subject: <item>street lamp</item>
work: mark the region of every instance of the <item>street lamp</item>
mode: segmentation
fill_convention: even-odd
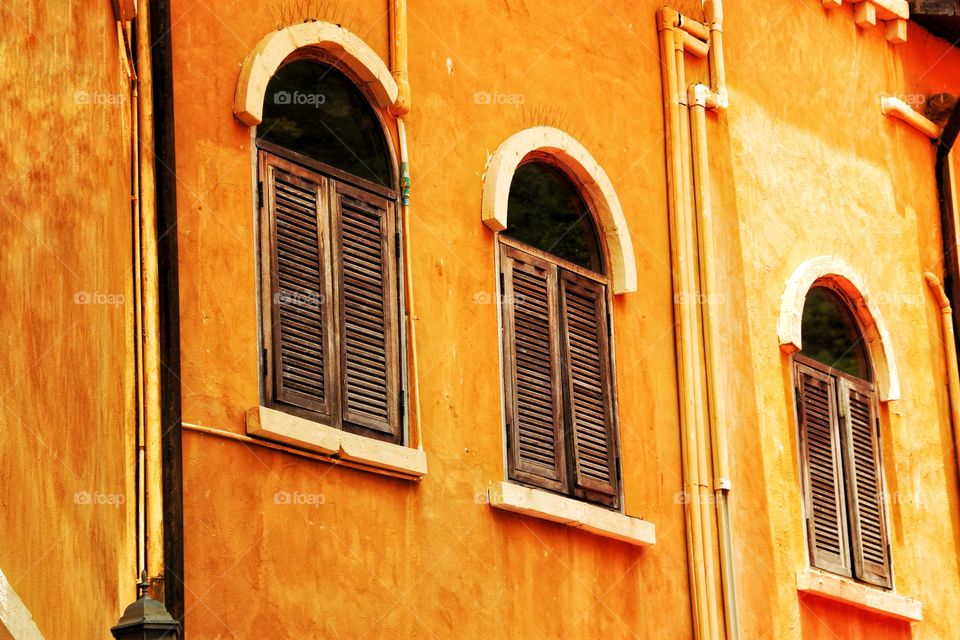
[[[153,599],[147,595],[148,583],[145,571],[138,585],[139,597],[136,601],[127,606],[117,625],[111,628],[111,632],[116,640],[176,640],[180,634],[180,623],[172,617],[162,603]]]

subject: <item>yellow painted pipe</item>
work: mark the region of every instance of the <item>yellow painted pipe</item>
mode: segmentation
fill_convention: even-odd
[[[727,389],[719,356],[719,325],[712,306],[721,300],[715,263],[716,257],[715,238],[716,234],[713,224],[708,144],[706,129],[706,109],[716,100],[707,86],[695,85],[689,89],[692,129],[692,142],[694,158],[694,192],[697,214],[700,268],[703,296],[704,349],[707,366],[707,391],[713,437],[712,447],[714,460],[714,484],[715,488],[730,489],[730,481],[724,397],[721,391]]]
[[[410,96],[408,46],[407,7],[406,0],[388,0],[389,6],[391,34],[390,43],[392,73],[398,85],[399,92],[397,101],[389,110],[397,119],[401,172],[401,220],[404,242],[404,287],[407,318],[407,353],[410,371],[408,388],[410,397],[410,444],[423,451],[423,439],[419,385],[419,365],[416,335],[416,324],[418,320],[415,305],[410,226],[411,211],[410,204],[410,182],[408,145],[404,118],[410,111]]]
[[[710,31],[710,54],[709,63],[712,91],[716,96],[716,108],[725,109],[728,104],[728,97],[723,48],[723,11],[722,0],[704,0],[704,9],[707,25]]]
[[[690,35],[700,40],[705,41],[709,39],[710,32],[708,27],[702,23],[692,19],[684,15],[680,14],[678,20],[677,28]]]
[[[162,580],[164,570],[162,464],[162,435],[160,381],[158,280],[158,249],[156,215],[156,189],[154,155],[154,136],[151,41],[148,18],[149,14],[148,0],[141,0],[136,21],[138,68],[140,72],[139,97],[140,221],[140,257],[139,268],[142,302],[142,329],[141,333],[143,366],[145,487],[146,499],[145,529],[146,543],[146,571],[153,580]],[[162,589],[155,589],[157,597],[162,597]]]
[[[408,385],[411,409],[410,429],[411,435],[411,445],[423,451],[423,438],[421,412],[419,366],[416,332],[417,317],[415,309],[414,284],[413,276],[410,225],[411,209],[408,196],[409,174],[409,161],[405,123],[403,118],[398,118],[397,123],[400,142],[400,153],[404,179],[404,196],[402,202],[401,222],[403,227],[404,245],[405,299],[407,314],[407,345],[410,368],[410,381]]]
[[[946,361],[948,390],[950,408],[951,426],[958,477],[960,480],[960,373],[958,369],[956,340],[953,326],[952,311],[950,302],[938,277],[932,273],[927,272],[924,277],[940,308],[941,312],[942,330],[944,346],[944,356]]]
[[[714,464],[714,492],[717,519],[723,613],[727,638],[733,640],[739,637],[732,552],[732,536],[730,530],[728,492],[731,488],[726,426],[727,421],[725,395],[728,386],[719,354],[720,325],[713,307],[721,301],[715,262],[716,254],[714,239],[717,235],[713,222],[708,142],[706,128],[706,110],[716,102],[716,96],[705,85],[695,85],[689,90],[694,166],[694,190],[696,206],[703,299],[704,347],[707,370],[706,381],[711,430],[711,441]]]
[[[142,250],[141,237],[140,161],[139,126],[139,93],[135,88],[132,103],[133,157],[135,165],[133,173],[133,193],[137,194],[133,215],[134,266],[133,281],[134,294],[133,307],[133,326],[131,351],[134,355],[135,378],[134,389],[136,412],[136,424],[135,447],[136,454],[137,520],[136,524],[137,540],[137,575],[146,570],[146,534],[145,451],[144,439],[145,435],[144,412],[144,380],[142,340],[143,332],[143,299],[140,263]]]
[[[408,70],[408,28],[406,0],[388,0],[389,4],[390,31],[392,35],[390,43],[390,55],[393,75],[399,89],[397,101],[390,109],[391,114],[397,117],[402,117],[410,111],[411,91]]]
[[[709,44],[683,31],[679,31],[679,36],[685,51],[699,58],[704,58],[708,56],[709,50]]]
[[[699,499],[696,503],[699,513],[703,551],[702,559],[706,594],[706,607],[710,632],[706,637],[719,637],[719,619],[717,585],[717,571],[714,554],[715,524],[710,483],[711,473],[711,454],[706,392],[706,379],[703,356],[703,336],[701,323],[702,301],[700,281],[697,223],[694,214],[691,162],[690,111],[685,90],[686,81],[683,39],[676,38],[676,67],[680,116],[680,151],[683,168],[681,187],[683,192],[681,226],[681,268],[684,274],[688,296],[681,306],[681,314],[686,316],[685,328],[689,349],[688,365],[691,369],[694,416],[693,421],[698,482]]]
[[[135,465],[135,494],[134,503],[137,509],[135,529],[136,533],[136,573],[138,577],[146,568],[145,505],[145,471],[144,378],[142,350],[142,288],[140,262],[141,251],[141,200],[139,124],[140,111],[138,86],[135,82],[132,86],[131,113],[131,133],[132,191],[134,195],[132,213],[133,259],[134,263],[131,276],[133,288],[132,313],[132,328],[128,341],[128,348],[133,357],[126,360],[133,365],[134,422],[136,427],[134,437]]]
[[[676,30],[680,21],[679,13],[665,6],[658,12],[658,27],[660,38],[663,97],[666,128],[668,199],[671,245],[671,267],[675,297],[674,309],[679,330],[675,332],[678,372],[679,401],[684,489],[684,508],[687,536],[688,565],[695,636],[701,639],[712,638],[707,604],[708,588],[704,573],[704,547],[699,474],[693,365],[691,318],[686,304],[690,286],[688,270],[684,266],[684,247],[688,244],[685,229],[688,225],[686,220],[685,167],[683,163],[679,80],[678,76],[677,59],[682,57],[682,44],[677,56]]]

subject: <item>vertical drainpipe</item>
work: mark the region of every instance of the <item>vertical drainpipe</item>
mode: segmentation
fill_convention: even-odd
[[[659,35],[666,141],[668,197],[672,284],[675,298],[673,307],[674,317],[678,327],[675,333],[675,347],[677,356],[679,409],[681,432],[681,462],[683,470],[684,512],[694,638],[713,639],[708,606],[708,586],[704,569],[705,542],[702,535],[701,485],[697,431],[696,385],[694,336],[696,323],[692,313],[693,305],[677,304],[678,299],[694,289],[689,262],[689,211],[686,206],[685,171],[682,150],[684,142],[682,135],[681,94],[677,65],[682,59],[676,51],[677,28],[680,23],[680,15],[673,9],[664,6],[657,14]]]
[[[927,274],[928,284],[942,296],[946,294],[946,299],[939,301],[944,316],[943,321],[952,327],[944,326],[943,330],[946,349],[948,380],[951,408],[951,424],[955,443],[960,442],[960,427],[957,416],[958,381],[957,377],[958,359],[954,336],[960,335],[960,314],[950,313],[951,309],[960,306],[960,240],[958,235],[957,204],[960,200],[960,180],[958,163],[954,150],[960,129],[960,103],[955,108],[937,143],[936,173],[940,203],[942,244],[944,260],[944,286],[940,286],[933,274]],[[960,477],[960,451],[955,451],[957,470]]]
[[[396,119],[399,143],[401,179],[401,219],[403,242],[404,289],[407,318],[407,353],[409,360],[408,396],[410,409],[410,446],[415,445],[420,451],[424,451],[421,414],[419,368],[416,332],[417,315],[415,305],[410,228],[411,209],[410,204],[411,183],[405,118],[410,113],[411,89],[409,81],[407,0],[388,0],[390,32],[389,38],[391,71],[398,87],[398,96],[395,104],[388,109]]]
[[[960,240],[957,236],[958,225],[956,216],[960,215],[960,211],[954,211],[955,203],[960,201],[960,193],[954,192],[960,185],[960,178],[957,174],[960,167],[953,151],[960,129],[960,104],[955,108],[937,143],[936,173],[940,203],[942,241],[944,260],[944,286],[951,305],[955,308],[960,308],[960,255],[957,250]],[[960,314],[953,314],[954,334],[960,335]]]
[[[170,0],[155,0],[150,3],[149,20],[153,66],[154,126],[154,151],[156,171],[156,205],[158,281],[161,418],[162,434],[163,554],[164,560],[163,601],[170,614],[183,624],[184,608],[184,584],[181,412],[178,247],[174,110]]]

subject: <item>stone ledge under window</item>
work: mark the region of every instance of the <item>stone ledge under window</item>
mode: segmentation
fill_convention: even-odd
[[[811,593],[822,597],[886,616],[911,622],[922,620],[922,603],[898,594],[861,584],[846,578],[810,569],[797,572],[797,591],[804,593]]]
[[[346,432],[306,419],[262,406],[249,409],[246,415],[246,429],[249,436],[277,442],[331,456],[335,460],[345,460],[364,467],[373,472],[381,469],[418,479],[427,474],[426,454],[420,450],[367,438]]]
[[[656,543],[655,524],[640,519],[628,516],[600,507],[555,494],[507,482],[492,482],[487,489],[488,502],[491,507],[522,514],[578,528],[599,535],[638,546],[649,546]]]

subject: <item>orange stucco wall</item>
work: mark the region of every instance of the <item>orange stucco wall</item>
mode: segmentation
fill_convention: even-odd
[[[858,31],[847,10],[829,15],[810,3],[796,3],[795,9],[771,16],[742,15],[731,7],[728,47],[732,107],[721,134],[716,165],[727,175],[717,180],[732,250],[723,253],[733,280],[742,280],[745,292],[727,351],[741,356],[754,387],[740,405],[746,419],[736,422],[735,448],[755,440],[763,456],[734,465],[734,485],[739,488],[735,518],[745,627],[759,637],[858,637],[911,637],[909,626],[884,624],[845,607],[817,605],[797,597],[793,574],[807,564],[802,516],[795,421],[793,414],[789,359],[777,348],[776,315],[786,281],[800,263],[819,254],[843,257],[861,274],[888,327],[902,386],[901,398],[881,408],[882,441],[896,591],[924,602],[924,622],[914,625],[913,638],[950,638],[958,634],[952,614],[960,595],[956,551],[960,534],[953,449],[947,412],[939,312],[921,279],[924,271],[942,272],[933,146],[920,132],[878,115],[878,95],[937,93],[960,85],[960,56],[945,43],[911,27],[908,44],[892,49],[879,30]],[[757,37],[737,37],[751,23]],[[754,554],[754,537],[767,552]]]
[[[34,2],[0,5],[4,36],[0,42],[0,163],[4,171],[0,184],[0,328],[0,568],[46,638],[103,638],[135,593],[133,450],[132,320],[131,126],[129,85],[110,3],[64,3]],[[8,637],[0,622],[0,636]]]
[[[682,506],[674,497],[682,490],[660,73],[654,2],[564,3],[513,0],[452,3],[410,0],[410,74],[414,106],[408,120],[413,196],[410,223],[423,431],[430,472],[420,483],[385,478],[189,430],[189,424],[244,434],[243,416],[259,399],[254,192],[250,131],[230,116],[242,58],[275,24],[279,2],[230,0],[216,5],[175,0],[173,12],[181,294],[187,625],[193,638],[244,637],[691,637],[691,615]],[[759,12],[746,3],[728,3],[726,40],[731,109],[709,123],[725,327],[722,348],[737,383],[730,388],[734,535],[743,638],[952,637],[951,613],[960,597],[958,508],[937,311],[923,287],[923,270],[941,271],[933,155],[928,139],[879,113],[879,94],[927,93],[960,87],[960,54],[915,28],[906,46],[888,46],[881,29],[857,31],[848,6],[830,15],[814,0],[802,0]],[[656,523],[658,543],[643,550],[545,522],[497,512],[476,500],[478,486],[504,477],[497,306],[475,302],[495,290],[494,235],[480,223],[480,191],[487,156],[509,135],[545,120],[577,135],[610,175],[626,214],[638,265],[640,291],[616,297],[614,310],[616,369],[626,512]],[[777,312],[786,281],[801,261],[822,254],[838,255],[854,265],[880,300],[901,374],[904,398],[883,408],[883,442],[897,592],[923,601],[925,621],[911,627],[796,593],[795,572],[807,566],[788,358],[777,347]],[[352,4],[343,23],[386,60],[388,52],[386,2],[365,0]],[[477,103],[476,92],[519,95],[525,106]],[[320,495],[322,504],[276,504],[277,491]],[[705,79],[695,64],[688,77]]]

